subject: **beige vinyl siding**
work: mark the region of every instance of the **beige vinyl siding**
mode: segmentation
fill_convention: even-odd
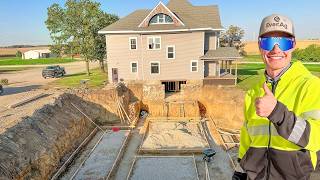
[[[157,34],[154,36],[161,36],[161,42],[162,42],[160,50],[148,50],[144,51],[144,76],[146,80],[177,80],[200,79],[203,77],[203,67],[199,62],[199,71],[190,73],[190,60],[198,60],[203,53],[204,37],[204,32],[193,32],[191,33],[167,34]],[[161,65],[160,70],[160,74],[156,75],[150,74],[150,70],[149,63],[151,61],[160,61]],[[167,59],[167,49],[165,48],[169,45],[175,45],[175,59]],[[153,35],[144,35],[142,39],[143,42],[146,42],[146,39]],[[147,43],[142,44],[143,49],[146,49]]]
[[[120,81],[120,79],[129,80],[139,80],[142,72],[140,67],[141,65],[141,50],[140,35],[134,35],[132,34],[128,35],[108,35],[106,36],[107,50],[107,58],[109,83],[112,79],[112,73],[111,69],[114,68],[118,68],[118,76]],[[137,46],[138,48],[134,50],[130,50],[129,38],[133,38],[131,37],[137,37]],[[138,72],[136,73],[132,73],[131,70],[131,62],[133,62],[134,61],[138,63]]]
[[[139,35],[107,35],[107,59],[109,76],[111,80],[111,68],[118,68],[119,75],[119,79],[130,80],[194,80],[203,78],[203,61],[199,61],[200,56],[204,55],[204,32],[187,32],[189,33],[167,34]],[[161,50],[148,50],[148,37],[154,37],[152,36],[161,37]],[[160,74],[151,74],[151,69],[150,62],[159,60],[160,64]],[[129,37],[134,37],[137,36],[138,50],[129,50],[128,43]],[[167,45],[175,45],[175,59],[167,59]],[[198,60],[198,72],[190,72],[190,66],[191,60]],[[137,61],[138,63],[138,73],[131,73],[131,67],[130,62]]]
[[[215,32],[206,32],[205,35],[205,43],[204,47],[205,45],[204,49],[207,50],[216,50],[217,41],[217,37]]]

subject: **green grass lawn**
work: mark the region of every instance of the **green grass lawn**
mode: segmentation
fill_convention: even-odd
[[[262,62],[261,55],[247,55],[246,57],[245,55],[241,61],[254,62]]]
[[[53,58],[35,59],[29,59],[11,58],[1,58],[0,61],[0,66],[9,65],[31,65],[48,64],[56,64],[73,62],[77,61],[76,59],[62,58]]]
[[[50,85],[64,87],[68,88],[73,87],[79,87],[81,86],[80,81],[83,80],[87,79],[89,80],[87,83],[87,87],[93,88],[94,87],[102,87],[104,82],[107,81],[107,74],[102,72],[99,67],[98,69],[93,69],[89,72],[91,72],[91,74],[89,77],[86,73],[86,72],[69,75],[65,75],[65,76],[51,83],[50,84]]]
[[[257,82],[259,78],[258,77],[259,74],[264,73],[264,64],[242,64],[238,65],[238,82],[237,86],[242,89],[244,90],[248,90],[249,89]],[[319,77],[320,77],[320,65],[314,65],[308,64],[304,66],[315,75]]]
[[[242,60],[240,61],[251,62],[263,62],[261,55],[260,54],[258,55],[250,55],[244,56]],[[293,58],[292,61],[296,61],[298,60]]]

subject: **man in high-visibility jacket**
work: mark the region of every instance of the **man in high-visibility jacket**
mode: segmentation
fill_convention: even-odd
[[[299,61],[295,62],[291,62],[291,54],[295,46],[295,36],[292,21],[288,18],[281,15],[274,14],[264,18],[260,26],[259,43],[260,50],[265,66],[265,72],[260,75],[260,79],[254,87],[247,92],[245,99],[244,124],[241,130],[241,134],[239,152],[239,164],[232,178],[236,180],[246,179],[255,180],[308,180],[312,171],[319,168],[320,152],[320,79],[309,72]]]

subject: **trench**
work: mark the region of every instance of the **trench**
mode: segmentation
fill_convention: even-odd
[[[221,119],[218,114],[212,114],[207,102],[200,97],[191,99],[189,94],[187,98],[181,98],[181,93],[177,99],[156,99],[148,98],[143,89],[143,85],[136,85],[126,86],[122,85],[84,93],[80,92],[73,94],[64,93],[55,102],[35,111],[32,115],[0,136],[0,179],[132,179],[189,179],[230,179],[233,172],[233,166],[229,155],[218,142],[211,131],[212,116],[218,116],[216,123]],[[204,162],[203,157],[203,149],[212,148],[217,152],[211,162]],[[148,116],[141,116],[141,111],[148,111]]]

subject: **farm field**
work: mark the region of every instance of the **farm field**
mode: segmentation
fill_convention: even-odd
[[[47,46],[39,46],[35,47],[21,48],[0,48],[0,56],[13,56],[15,55],[17,51],[21,51],[23,53],[30,50],[36,50],[49,49],[49,47]]]
[[[246,44],[244,48],[244,49],[247,53],[249,55],[255,55],[259,54],[258,42],[256,41],[245,41],[247,42],[243,42]],[[320,45],[320,40],[297,40],[297,43],[296,48],[298,48],[303,49],[312,44],[315,44]]]

